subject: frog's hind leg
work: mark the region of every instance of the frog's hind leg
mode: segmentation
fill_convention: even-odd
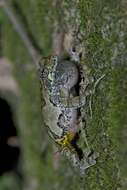
[[[46,124],[47,131],[49,135],[52,139],[56,141],[56,140],[60,138],[60,137],[51,130],[50,127],[49,128]]]

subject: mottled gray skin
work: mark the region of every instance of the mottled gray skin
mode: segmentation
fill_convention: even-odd
[[[79,74],[78,69],[75,63],[71,61],[64,60],[57,64],[56,69],[55,75],[54,78],[54,85],[53,83],[54,88],[58,90],[59,88],[59,92],[57,93],[62,93],[64,98],[73,97],[77,94],[76,93],[75,88],[74,88],[77,83],[79,78]],[[64,108],[63,106],[59,106],[61,107],[62,114],[61,114],[58,122],[60,127],[64,128],[63,129],[75,131],[76,133],[77,123],[77,119],[78,121],[77,114],[77,108]],[[62,96],[60,95],[59,95],[60,97]],[[73,91],[72,89],[73,87]]]
[[[63,134],[67,132],[65,131],[71,130],[75,132],[76,132],[77,126],[78,116],[77,112],[77,108],[65,108],[64,105],[61,105],[60,100],[61,96],[64,98],[69,99],[67,98],[71,97],[73,98],[76,94],[75,85],[77,84],[79,77],[79,72],[77,66],[74,62],[66,60],[60,60],[59,62],[57,57],[54,62],[54,59],[51,59],[51,63],[48,64],[54,64],[53,68],[51,65],[51,72],[47,72],[47,66],[46,64],[44,68],[43,66],[43,72],[40,68],[41,74],[41,78],[46,90],[49,95],[50,102],[52,103],[54,107],[58,107],[60,115],[59,116],[57,119],[58,122],[57,123],[58,126],[63,129]],[[48,74],[50,73],[50,78],[49,80]]]
[[[58,62],[56,66],[53,80],[52,85],[52,90],[51,95],[53,103],[57,105],[55,106],[61,106],[59,107],[63,106],[58,103],[57,104],[55,99],[57,94],[59,95],[59,98],[66,98],[73,97],[75,92],[74,88],[73,87],[76,85],[78,81],[79,75],[78,69],[75,63],[71,61],[64,60],[59,62]],[[72,91],[72,87],[73,89],[73,93]]]
[[[79,71],[79,65],[77,61],[67,60],[58,60],[58,57],[53,57],[53,58],[46,60],[42,60],[42,67],[40,62],[40,77],[43,89],[43,96],[45,99],[45,105],[43,108],[43,113],[47,113],[49,117],[44,117],[46,126],[49,128],[49,132],[51,136],[55,139],[60,139],[69,132],[76,134],[76,133],[81,125],[79,124],[79,120],[78,109],[85,104],[85,100],[86,96],[84,92],[85,91],[88,84],[87,80],[88,80],[87,76],[85,76],[81,82],[85,81],[85,83],[81,85],[86,87],[84,91],[83,89],[84,96],[82,100],[80,97],[81,93],[79,88],[78,97],[76,90],[76,85],[80,86],[79,81],[79,77],[81,77],[81,71]],[[68,157],[72,160],[73,165],[79,168],[81,173],[85,172],[85,168],[86,169],[96,163],[96,159],[90,156],[89,158],[90,149],[86,151],[86,150],[83,151],[84,155],[84,159],[80,160],[79,159],[75,153],[69,152],[69,148],[66,153]],[[86,157],[86,152],[88,153]],[[71,104],[70,100],[72,100]],[[60,101],[62,100],[63,102]]]
[[[61,85],[62,90],[64,90],[66,98],[67,97],[68,97],[71,92],[72,87],[73,87],[77,84],[79,76],[78,68],[77,68],[76,64],[71,61],[64,60],[66,61],[61,61],[61,63],[57,65],[56,69],[55,78],[55,82]]]

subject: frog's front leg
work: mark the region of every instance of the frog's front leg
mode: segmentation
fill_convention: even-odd
[[[105,76],[106,75],[102,75],[101,77],[97,79],[92,88],[93,89],[87,89],[87,87],[88,87],[90,83],[86,84],[86,80],[84,84],[83,80],[80,84],[79,95],[80,96],[68,97],[62,97],[60,96],[56,98],[59,100],[59,105],[60,107],[71,108],[78,108],[82,107],[86,105],[86,101],[87,97],[91,96],[90,97],[90,99],[89,106],[91,111],[92,96],[94,95],[96,88],[99,83]],[[93,79],[89,80],[92,82],[93,82]]]
[[[86,103],[86,97],[84,96],[74,96],[76,97],[71,97],[67,98],[59,97],[59,103],[60,107],[71,108],[79,108],[85,105]]]

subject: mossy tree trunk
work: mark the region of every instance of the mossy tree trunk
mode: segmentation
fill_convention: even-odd
[[[127,44],[126,40],[127,36],[126,32],[127,26],[126,10],[127,6],[126,1],[122,0],[110,1],[112,0],[72,0],[54,1],[54,3],[50,0],[45,1],[39,0],[33,1],[27,0],[17,1],[17,4],[20,8],[25,22],[35,41],[44,56],[52,54],[52,39],[55,23],[58,22],[58,29],[63,24],[66,26],[77,24],[82,34],[81,43],[83,44],[84,58],[83,63],[87,65],[90,69],[90,74],[97,79],[105,73],[105,77],[97,89],[92,100],[92,119],[90,116],[88,107],[84,111],[86,115],[86,121],[87,125],[86,130],[88,140],[91,147],[99,153],[99,157],[95,166],[90,168],[82,178],[78,173],[74,173],[73,170],[63,157],[58,170],[54,170],[52,162],[53,152],[51,147],[52,141],[48,138],[42,125],[41,112],[41,102],[38,76],[35,67],[32,62],[25,47],[17,33],[15,31],[3,12],[1,15],[1,20],[3,28],[3,47],[4,55],[8,57],[14,65],[14,74],[20,86],[21,94],[18,113],[20,125],[20,132],[22,141],[23,159],[23,165],[26,182],[24,189],[34,189],[32,190],[50,189],[54,190],[58,189],[81,190],[85,189],[90,190],[113,190],[120,189],[125,190],[127,187],[127,172],[126,155],[127,137],[126,132],[127,118],[126,114],[127,104],[126,98],[127,86]],[[69,16],[64,18],[64,14]],[[13,5],[16,2],[11,1]]]

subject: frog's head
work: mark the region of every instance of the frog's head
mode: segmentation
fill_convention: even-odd
[[[51,82],[53,79],[53,74],[55,71],[55,67],[57,63],[58,59],[57,56],[52,56],[48,57],[44,57],[40,59],[39,64],[39,69],[40,75],[42,79],[49,79]]]

